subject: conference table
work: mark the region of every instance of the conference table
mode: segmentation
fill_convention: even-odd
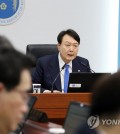
[[[50,122],[52,122],[63,125],[64,121],[64,119],[65,119],[69,104],[72,101],[76,101],[85,103],[90,104],[91,102],[91,95],[93,94],[89,93],[52,93],[48,94],[50,93],[45,93],[39,94],[35,93],[37,94],[32,94],[32,95],[37,97],[37,101],[34,106],[34,108],[38,110],[46,113],[48,117]]]
[[[60,125],[55,124],[50,122],[46,123],[39,123],[34,121],[28,120],[27,120],[24,126],[23,131],[24,134],[49,134],[50,127],[51,128],[62,128],[62,126]]]

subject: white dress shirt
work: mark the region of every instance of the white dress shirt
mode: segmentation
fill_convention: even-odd
[[[61,85],[62,91],[64,94],[64,76],[65,68],[61,71],[60,75],[61,81]],[[62,59],[60,53],[58,55],[59,67],[60,71],[61,70],[65,63]],[[72,71],[72,61],[71,61],[68,63],[69,67],[69,73],[73,72]]]
[[[65,68],[61,71],[60,75],[61,83],[62,93],[64,93],[64,76]],[[60,55],[60,52],[58,55],[59,69],[61,70],[65,63],[62,59]],[[73,72],[72,71],[72,61],[68,63],[69,67],[69,73]],[[50,93],[52,91],[48,90],[44,90],[43,94],[44,93]]]

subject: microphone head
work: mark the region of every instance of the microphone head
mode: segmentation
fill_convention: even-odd
[[[61,69],[63,70],[65,68],[66,64],[66,62]]]

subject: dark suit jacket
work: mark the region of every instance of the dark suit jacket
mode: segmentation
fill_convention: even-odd
[[[37,83],[41,84],[42,89],[43,87],[42,91],[43,93],[44,89],[46,89],[51,90],[53,81],[54,81],[56,77],[59,73],[59,67],[58,54],[53,54],[55,55],[49,55],[39,58],[35,69],[33,72],[32,77],[33,83]],[[89,65],[89,63],[87,59],[80,57],[77,56],[72,62],[72,72],[78,72],[79,69],[80,71],[81,72],[90,72]],[[53,89],[56,90],[62,91],[61,87],[61,83],[60,74],[59,76],[56,80],[54,84]],[[83,62],[86,66],[82,65],[81,62]],[[86,67],[87,65],[89,67]]]

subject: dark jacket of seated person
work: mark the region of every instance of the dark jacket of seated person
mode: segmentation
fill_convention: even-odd
[[[33,83],[41,84],[42,89],[42,93],[45,89],[50,90],[51,90],[53,81],[54,81],[56,77],[59,73],[61,69],[60,70],[59,65],[58,54],[52,54],[54,55],[49,55],[39,58],[35,69],[32,75],[32,79]],[[73,60],[72,61],[72,72],[79,72],[77,71],[84,72],[90,72],[89,65],[89,61],[86,59],[78,56]],[[60,75],[59,75],[54,84],[53,87],[54,90],[58,90],[58,91],[62,92],[61,81]],[[81,62],[85,64],[87,66],[82,65]]]

